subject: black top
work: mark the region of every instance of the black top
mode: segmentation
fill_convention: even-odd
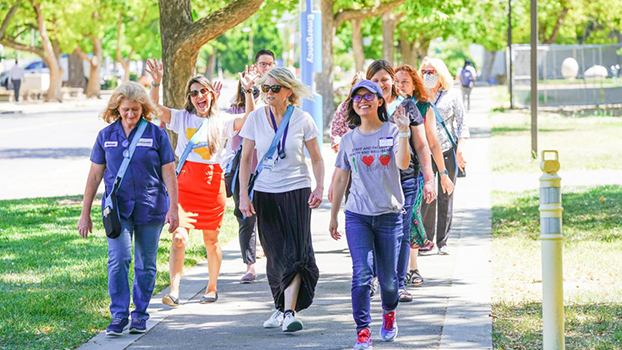
[[[400,170],[400,176],[401,182],[414,178],[418,175],[419,171],[419,162],[413,147],[414,143],[414,135],[411,134],[409,142],[411,155],[410,159],[410,163],[408,168],[404,170]],[[410,98],[406,98],[401,104],[404,108],[406,113],[410,120],[410,126],[416,126],[420,125],[424,123],[424,119],[420,110],[419,106]],[[391,117],[391,121],[394,122],[392,115]]]

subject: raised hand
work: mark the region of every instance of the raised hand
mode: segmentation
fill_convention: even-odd
[[[163,66],[161,62],[158,62],[154,57],[153,59],[147,60],[147,66],[145,70],[152,78],[154,84],[158,84],[161,83],[163,76]]]
[[[396,109],[394,117],[394,120],[396,124],[401,131],[408,130],[410,122],[409,118],[406,114],[404,107],[401,105],[396,108]]]
[[[223,86],[222,82],[218,81],[213,82],[214,92],[216,100],[218,100]]]
[[[246,66],[244,72],[240,73],[238,73],[241,84],[241,86],[245,89],[250,89],[254,84],[255,80],[259,75],[259,74],[255,66],[254,65],[249,68],[250,67]]]

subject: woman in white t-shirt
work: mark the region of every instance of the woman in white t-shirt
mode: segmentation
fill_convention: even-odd
[[[174,232],[170,257],[170,292],[162,298],[164,304],[175,307],[179,305],[179,288],[185,255],[185,251],[189,238],[189,229],[201,229],[207,253],[209,278],[205,293],[200,303],[210,303],[218,300],[217,281],[222,260],[222,252],[218,237],[225,210],[226,197],[222,164],[226,155],[225,144],[243,126],[247,116],[254,108],[252,86],[257,72],[246,69],[244,76],[239,75],[245,94],[247,110],[245,114],[235,117],[227,114],[219,115],[216,103],[216,92],[211,82],[203,76],[195,76],[188,81],[186,89],[186,102],[183,110],[171,109],[158,104],[159,88],[163,75],[162,64],[154,60],[148,62],[147,72],[154,78],[150,95],[161,111],[160,119],[165,123],[167,128],[179,135],[175,151],[176,157],[181,157],[189,141],[206,121],[197,142],[187,157],[178,175],[179,193],[179,208],[180,224],[178,229]]]
[[[294,313],[311,306],[319,274],[312,245],[310,226],[311,220],[311,209],[319,207],[323,199],[324,166],[317,139],[321,136],[311,116],[297,107],[302,97],[312,96],[288,69],[275,67],[256,82],[261,85],[267,106],[251,113],[240,134],[244,144],[240,168],[240,211],[247,217],[257,214],[259,236],[267,259],[267,276],[277,311],[263,324],[267,328],[282,327],[282,331],[296,331],[304,328],[302,323]],[[248,191],[252,151],[256,146],[258,159],[263,159],[263,170],[255,180],[253,200],[251,204]],[[278,128],[287,111],[293,111],[289,122],[274,154],[266,155]],[[311,177],[305,161],[305,146],[310,156],[316,184],[315,190],[311,191]]]

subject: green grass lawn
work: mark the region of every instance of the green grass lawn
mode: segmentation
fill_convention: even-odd
[[[562,171],[585,170],[622,169],[622,137],[622,117],[568,117],[552,114],[540,113],[538,121],[538,147],[540,151],[548,149],[558,150]],[[530,114],[522,112],[515,111],[513,112],[496,112],[491,114],[491,164],[493,172],[500,173],[540,173],[539,162],[531,159]]]
[[[622,251],[622,186],[604,186],[594,188],[564,188],[563,201],[564,212],[563,225],[564,244],[563,251],[564,293],[566,343],[568,349],[622,349]],[[542,349],[542,313],[541,250],[537,191],[528,191],[521,193],[494,192],[492,196],[493,274],[493,340],[495,349]]]
[[[81,207],[81,197],[44,198],[0,201],[0,349],[60,349],[77,347],[104,329],[110,321],[109,300],[107,289],[107,243],[101,220],[98,198],[93,207],[94,232],[86,239],[81,238],[77,231],[77,223]],[[166,225],[161,236],[158,254],[158,271],[156,285],[156,293],[166,287],[169,281],[168,262],[171,240]],[[193,231],[186,255],[186,267],[193,266],[206,256],[201,234]],[[237,234],[237,221],[228,207],[220,237],[224,244]],[[130,280],[133,280],[133,264],[130,268]]]

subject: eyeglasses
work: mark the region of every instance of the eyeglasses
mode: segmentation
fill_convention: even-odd
[[[271,67],[274,65],[274,62],[259,62],[257,65],[262,68],[266,68]]]
[[[285,87],[285,86],[278,85],[274,85],[270,86],[271,85],[263,84],[265,85],[261,85],[261,88],[264,93],[268,93],[270,90],[274,93],[278,93],[282,90],[281,89]]]
[[[361,102],[363,98],[368,101],[373,101],[376,94],[370,93],[367,94],[361,95],[356,95],[352,97],[352,99],[354,102],[355,103],[359,103]]]
[[[422,70],[422,74],[433,74],[437,72],[433,69],[428,69],[426,70]]]
[[[197,91],[198,90],[191,90],[189,93],[190,96],[196,97],[200,94],[203,95],[209,92],[211,92],[210,91],[204,88],[201,88],[201,89]]]

